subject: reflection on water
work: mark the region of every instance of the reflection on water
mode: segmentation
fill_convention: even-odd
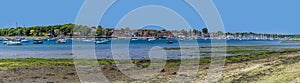
[[[33,42],[32,41],[24,44],[20,46],[9,46],[2,44],[2,40],[1,42],[0,51],[0,58],[42,58],[49,59],[56,58],[54,59],[61,58],[72,58],[72,43],[69,39],[68,43],[64,44],[56,44],[55,41],[44,41],[44,44],[36,45],[37,44],[32,44]],[[160,40],[150,41],[150,42],[146,40],[139,40],[135,41],[130,41],[129,46],[129,53],[132,59],[147,59],[148,57],[148,53],[151,48],[157,46],[164,48],[176,48],[180,47],[178,42],[180,42],[180,45],[189,45],[189,43],[193,43],[193,41],[191,40],[186,40],[180,41],[174,40],[174,44],[168,44],[167,45],[166,40]],[[255,46],[262,47],[261,49],[267,49],[263,47],[268,47],[268,49],[294,48],[300,48],[300,44],[287,44],[279,43],[282,41],[276,40],[272,41],[262,40],[229,40],[227,42],[227,46]],[[98,59],[112,59],[111,46],[110,42],[107,44],[95,44],[96,46],[95,50],[97,55]],[[191,58],[195,57],[195,55],[187,56],[180,56],[181,54],[182,53],[178,50],[166,50],[166,52],[168,59],[178,59],[182,57],[183,58]],[[206,47],[211,45],[211,42],[208,40],[198,40],[198,45],[202,47]],[[114,43],[114,45],[126,45],[128,40],[112,40],[114,41],[118,41],[118,43]],[[80,42],[78,43],[83,45],[85,44],[92,43],[94,42]],[[201,49],[201,51],[206,51],[210,49],[208,49]],[[156,58],[162,58],[160,57],[153,57]],[[256,48],[254,49],[258,49],[260,48]],[[232,55],[228,55],[226,56],[230,56]],[[194,46],[189,46],[192,47]]]

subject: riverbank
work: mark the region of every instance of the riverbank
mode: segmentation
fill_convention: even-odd
[[[244,54],[246,55],[232,56],[227,57],[222,78],[220,82],[228,83],[235,82],[272,82],[270,81],[282,82],[299,81],[300,77],[300,70],[298,70],[300,67],[300,49],[284,49],[286,50],[268,51],[263,50],[257,51],[246,51],[244,50],[232,52],[238,54]],[[0,60],[0,66],[2,71],[0,75],[2,82],[27,82],[38,83],[42,82],[57,83],[65,82],[78,83],[79,79],[77,75],[73,60],[71,59],[39,59],[30,58],[26,59],[4,59]],[[107,60],[98,60],[101,69],[104,74],[110,81],[117,82],[125,81],[130,82],[141,82],[143,81],[132,79],[121,73],[115,65],[119,61]],[[168,60],[166,65],[159,75],[154,78],[149,80],[149,82],[166,82],[170,79],[175,78],[179,69],[180,64],[180,60]],[[210,58],[204,58],[200,60],[200,64],[199,71],[197,75],[195,82],[204,82],[209,68]],[[132,62],[138,66],[138,67],[142,68],[146,68],[150,60],[136,60]]]

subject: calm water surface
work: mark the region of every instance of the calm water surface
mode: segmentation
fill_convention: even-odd
[[[32,44],[33,42],[31,41],[20,46],[9,46],[2,44],[2,41],[0,41],[1,45],[0,46],[0,57],[1,59],[10,58],[42,58],[47,59],[68,58],[73,58],[72,51],[72,41],[70,40],[65,44],[56,44],[55,41],[44,41],[44,44]],[[148,42],[150,41],[144,40],[131,41],[129,40],[112,40],[118,42],[113,44],[116,45],[128,45],[128,47],[130,51],[129,52],[131,59],[148,59],[148,54],[150,49],[154,47],[158,46],[162,48],[176,48],[180,47],[180,45],[187,45],[188,47],[193,44],[190,43],[195,43],[195,40],[185,40],[181,41],[173,40],[175,42],[172,44],[168,44],[167,45],[166,40],[159,40]],[[264,47],[269,46],[275,48],[300,48],[300,44],[287,44],[279,43],[282,41],[276,40],[272,41],[262,40],[227,40],[227,46],[260,46]],[[112,58],[111,47],[111,43],[107,43],[109,44],[95,44],[95,48],[96,54],[98,59],[114,59]],[[183,58],[194,58],[194,56],[180,56],[181,51],[175,50],[167,50],[166,52],[168,59],[178,59],[182,57]],[[203,47],[212,45],[210,40],[197,40],[198,46],[199,46]],[[77,44],[85,45],[86,44],[92,44],[89,42],[78,42],[77,40]],[[163,58],[161,57],[154,57],[157,58]],[[190,47],[194,47],[196,46],[192,46]]]

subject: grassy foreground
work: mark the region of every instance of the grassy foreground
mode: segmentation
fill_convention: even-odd
[[[261,49],[257,49],[253,50],[253,47],[228,47],[227,53],[236,55],[226,57],[225,64],[222,77],[218,81],[221,83],[246,83],[250,82],[259,83],[278,82],[282,83],[293,82],[300,82],[300,69],[299,71],[300,65],[300,49],[279,49],[275,50]],[[26,59],[0,59],[0,70],[4,71],[6,72],[0,73],[0,83],[3,82],[51,82],[55,81],[60,82],[69,82],[80,83],[74,67],[74,63],[73,59],[46,59],[28,58]],[[113,82],[131,82],[142,83],[145,81],[136,80],[129,78],[122,73],[118,69],[114,64],[120,63],[120,61],[108,60],[98,60],[98,62],[101,66],[100,67],[103,71],[105,76]],[[178,70],[181,64],[180,65],[181,60],[168,60],[163,70],[161,70],[159,75],[148,81],[153,83],[160,82],[167,82],[171,79],[178,75],[181,76],[185,76],[185,74],[179,74]],[[207,69],[209,69],[210,57],[200,59],[200,66],[195,82],[205,82],[205,78],[207,77]],[[143,68],[148,67],[151,61],[149,60],[134,60],[130,62],[135,63],[138,67]],[[187,74],[192,73],[196,73],[194,72],[187,72]],[[163,66],[160,64],[156,64],[154,65]],[[93,72],[89,72],[90,74],[95,73]],[[194,59],[193,61],[199,61]]]

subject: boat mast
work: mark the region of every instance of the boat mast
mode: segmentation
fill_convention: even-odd
[[[20,28],[19,30],[18,27],[18,22],[16,22],[16,29],[18,29],[18,39],[20,36]]]
[[[23,26],[24,30],[23,28],[23,33],[24,35],[22,36],[26,36],[26,32],[25,28],[26,28],[24,24]]]

